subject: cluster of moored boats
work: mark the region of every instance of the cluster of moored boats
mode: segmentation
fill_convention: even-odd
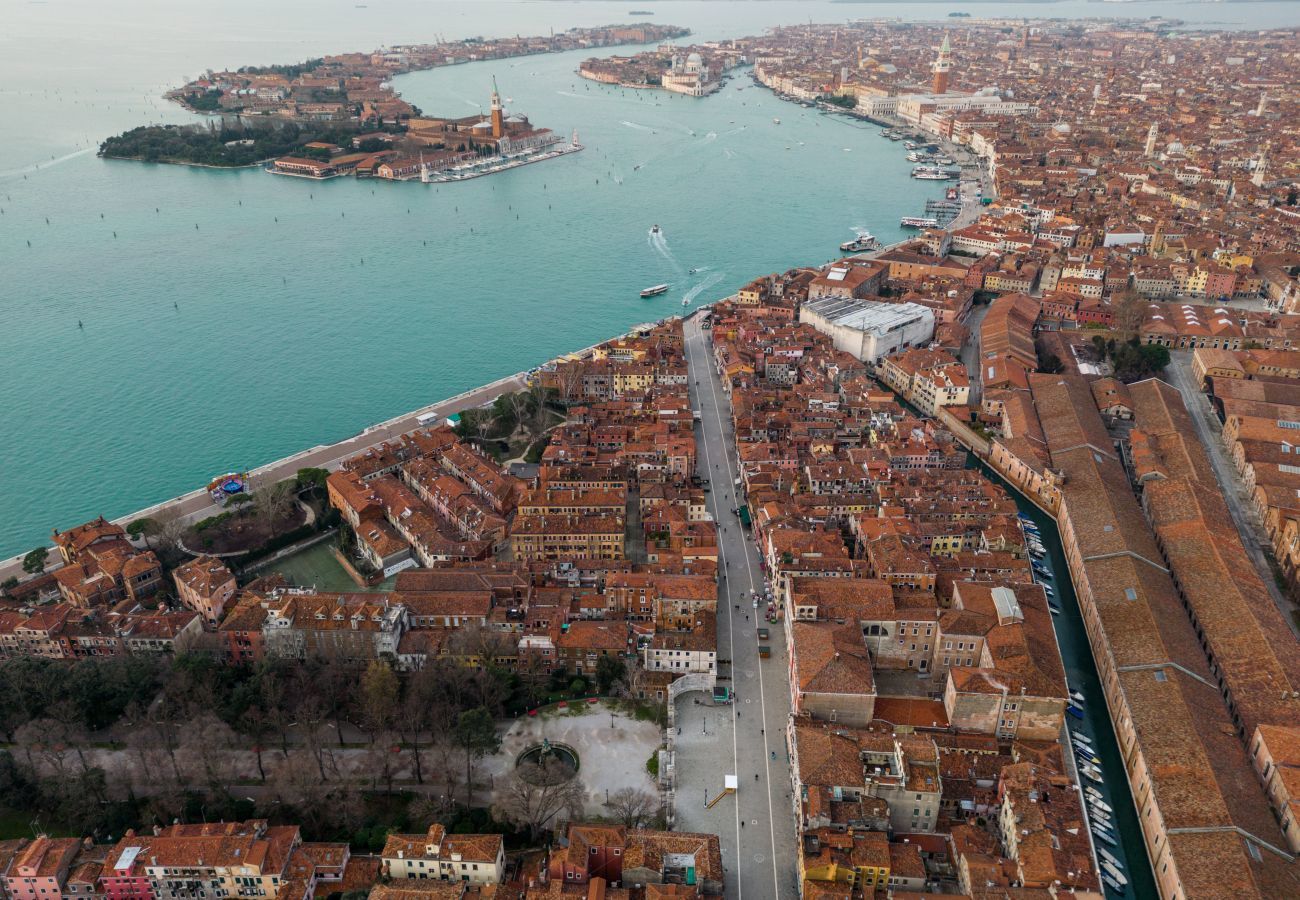
[[[1085,697],[1080,690],[1071,687],[1066,708],[1071,742],[1076,762],[1076,768],[1084,784],[1082,791],[1102,879],[1111,890],[1118,894],[1126,894],[1129,882],[1120,859],[1106,847],[1119,847],[1113,811],[1099,788],[1105,785],[1100,758],[1090,736],[1084,729]],[[1050,612],[1055,616],[1061,613],[1052,584],[1053,576],[1045,561],[1047,555],[1039,527],[1028,516],[1021,514],[1020,519],[1035,580],[1043,589],[1047,597]]]
[[[1118,839],[1113,821],[1114,811],[1106,802],[1097,785],[1104,784],[1100,768],[1100,760],[1088,736],[1081,729],[1071,728],[1071,738],[1079,772],[1093,784],[1086,784],[1083,789],[1083,796],[1087,807],[1089,827],[1092,834],[1103,881],[1114,891],[1122,894],[1126,892],[1129,883],[1122,862],[1105,846],[1118,847]],[[1079,694],[1077,701],[1082,703],[1082,698]]]
[[[1046,556],[1046,549],[1042,541],[1038,526],[1030,519],[1022,514],[1021,523],[1026,542],[1026,548],[1031,558],[1031,565],[1035,580],[1042,588],[1047,598],[1049,609],[1053,615],[1059,615],[1061,610],[1056,601],[1052,572],[1043,561]]]

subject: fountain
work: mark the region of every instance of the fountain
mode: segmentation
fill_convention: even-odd
[[[516,760],[516,768],[524,779],[533,782],[557,783],[570,780],[575,777],[580,767],[579,756],[575,749],[565,744],[553,743],[545,738],[541,743],[530,746],[520,753]]]

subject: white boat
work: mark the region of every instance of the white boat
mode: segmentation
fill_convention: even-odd
[[[689,306],[690,302],[690,298],[683,298],[682,303],[681,305],[684,307]]]
[[[1071,735],[1073,742],[1089,749],[1092,749],[1092,743],[1090,738],[1082,732],[1072,732]]]
[[[1062,612],[1061,608],[1051,603],[1048,604],[1049,612],[1053,615],[1060,615]]]
[[[639,295],[644,298],[656,296],[665,292],[669,289],[669,284],[661,284],[642,290]]]
[[[1112,846],[1117,846],[1117,842],[1114,837],[1107,831],[1094,829],[1093,830],[1094,836]]]
[[[1084,695],[1079,690],[1070,690],[1070,697],[1080,706],[1084,705],[1085,701]]]
[[[1121,894],[1127,893],[1124,885],[1122,885],[1115,881],[1106,873],[1102,873],[1102,880],[1113,892]]]
[[[1090,806],[1089,811],[1090,815],[1104,824],[1109,828],[1111,825],[1111,819],[1110,815],[1097,808]]]
[[[1090,764],[1085,764],[1080,767],[1080,773],[1093,782],[1100,784],[1104,783],[1101,771],[1097,767]]]
[[[1109,815],[1113,813],[1112,808],[1103,800],[1098,797],[1089,797],[1090,805]]]
[[[900,225],[904,227],[925,228],[934,228],[938,227],[938,222],[936,218],[928,217],[905,216],[900,218]]]
[[[1117,858],[1106,849],[1098,847],[1097,850],[1098,855],[1104,860],[1110,863],[1116,868],[1121,870],[1123,869],[1123,865],[1118,858]]]
[[[850,253],[859,253],[874,250],[880,247],[879,241],[868,231],[864,231],[859,233],[856,239],[842,243],[839,248],[841,252]]]
[[[779,118],[775,117],[773,119],[773,123],[777,125],[781,124],[781,122]]]

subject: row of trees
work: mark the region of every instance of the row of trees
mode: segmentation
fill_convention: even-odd
[[[314,140],[346,145],[357,132],[357,127],[349,124],[316,124],[302,125],[292,122],[281,122],[274,125],[245,126],[239,123],[219,124],[212,120],[207,127],[200,125],[191,126],[161,125],[141,126],[105,140],[100,146],[99,155],[110,158],[135,159],[152,162],[178,162],[224,167],[244,166],[274,157],[300,152],[303,145]]]
[[[385,660],[360,665],[327,659],[304,662],[268,660],[254,667],[230,667],[202,654],[172,658],[130,657],[89,658],[68,663],[29,656],[0,660],[0,732],[13,751],[0,767],[0,803],[54,819],[77,831],[104,834],[122,824],[145,825],[183,815],[196,798],[214,808],[244,803],[294,816],[314,835],[345,833],[358,823],[337,812],[363,792],[392,795],[400,780],[427,798],[424,814],[454,818],[457,809],[474,806],[479,764],[501,747],[495,723],[508,709],[520,709],[566,687],[584,693],[588,682],[563,673],[525,670],[524,677],[489,666],[479,671],[436,658],[420,671],[400,676]],[[501,807],[498,816],[521,827],[540,828],[532,813],[553,807],[559,784],[515,788],[513,781],[499,791],[528,804]],[[466,630],[455,651],[488,659],[503,652],[498,635],[485,630]],[[608,693],[624,674],[621,661],[611,657],[598,671],[599,688]]]

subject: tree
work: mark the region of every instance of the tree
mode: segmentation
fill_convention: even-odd
[[[1148,304],[1136,291],[1130,288],[1121,293],[1114,303],[1114,329],[1119,335],[1122,340],[1127,340],[1137,335],[1145,318]]]
[[[1044,354],[1041,358],[1039,368],[1040,373],[1055,374],[1062,372],[1064,367],[1059,357],[1055,354],[1050,352]]]
[[[299,489],[325,489],[328,474],[328,470],[321,468],[310,467],[299,469],[296,474],[296,484]]]
[[[473,764],[485,756],[499,751],[501,743],[491,716],[487,709],[480,707],[460,713],[453,732],[453,741],[464,751],[466,764],[466,807],[472,806],[473,786]]]
[[[572,819],[581,817],[586,797],[586,790],[569,766],[555,757],[551,757],[540,763],[531,762],[517,767],[503,782],[492,810],[495,817],[521,828],[527,826],[533,843],[537,842],[541,834],[558,814],[566,811]]]
[[[657,796],[647,791],[625,786],[611,793],[606,806],[613,819],[628,828],[644,827],[652,823],[662,813],[662,804]]]
[[[263,518],[268,536],[275,534],[275,523],[284,516],[294,503],[293,482],[289,480],[284,480],[273,484],[256,492],[254,496],[254,501],[260,514]]]
[[[128,535],[135,540],[142,540],[152,549],[152,538],[158,534],[161,529],[160,525],[155,519],[148,517],[142,517],[129,523],[126,529]]]
[[[606,655],[598,658],[595,674],[599,694],[604,695],[610,694],[613,687],[625,677],[625,663],[617,656]]]
[[[44,571],[49,552],[47,547],[38,547],[25,555],[22,562],[22,568],[25,573],[33,575],[39,574]]]
[[[373,744],[375,733],[389,727],[392,723],[398,708],[399,692],[399,684],[397,676],[387,662],[380,660],[373,660],[368,666],[361,680],[361,689],[359,697],[361,717]]]

